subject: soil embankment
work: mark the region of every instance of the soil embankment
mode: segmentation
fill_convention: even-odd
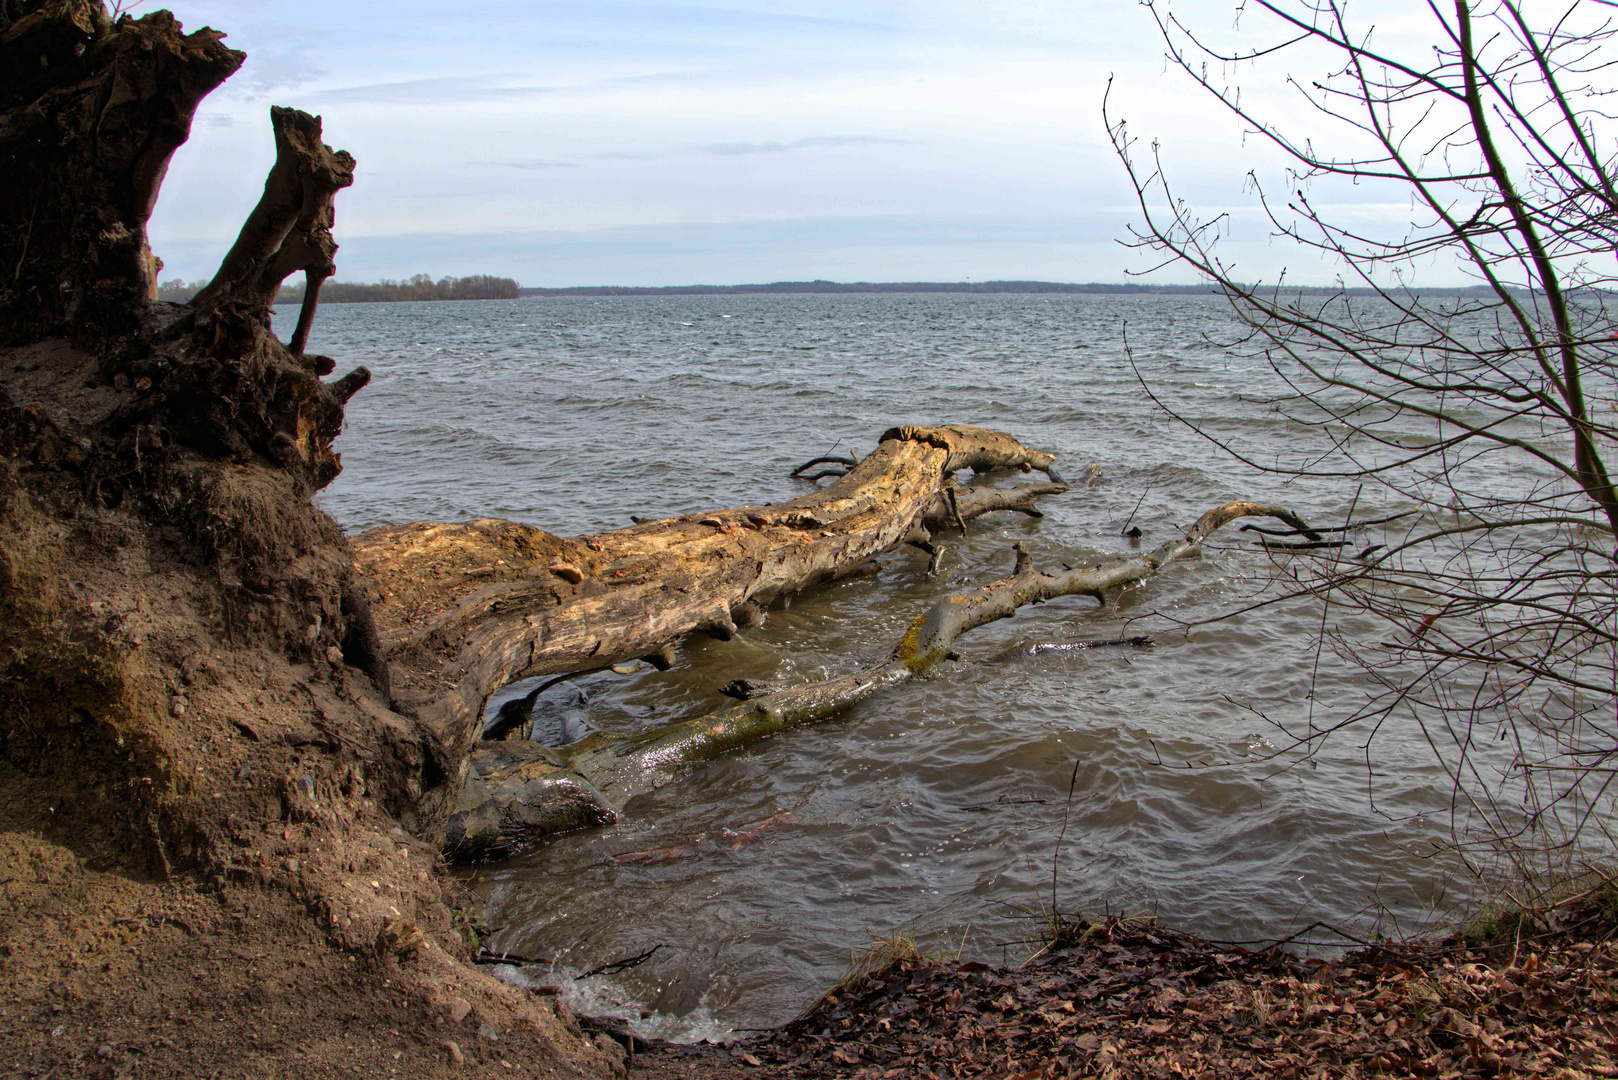
[[[0,1008],[1,1075],[32,1077],[323,1077],[576,1076],[549,1039],[531,1027],[527,1002],[514,990],[502,1007],[475,972],[452,964],[437,965],[438,997],[423,992],[423,972],[414,958],[339,946],[290,892],[248,880],[221,882],[186,874],[159,881],[112,867],[94,870],[94,857],[54,822],[54,790],[0,764],[0,968],[6,981]],[[573,1028],[569,1036],[581,1046],[587,1036]],[[619,1056],[611,1049],[600,1057],[603,1065]]]
[[[144,232],[171,154],[185,141],[197,103],[243,63],[213,29],[184,30],[167,11],[113,20],[100,0],[24,0],[0,5],[0,370],[0,965],[4,1064],[18,1075],[303,1075],[447,1075],[503,1058],[535,1075],[607,1077],[622,1069],[616,1048],[582,1035],[563,1012],[470,968],[435,842],[451,780],[432,731],[390,707],[386,667],[342,531],[311,500],[341,467],[330,445],[366,371],[323,382],[335,363],[281,344],[268,329],[268,303],[281,279],[300,268],[315,282],[330,274],[332,196],[352,179],[353,158],[322,143],[319,119],[290,109],[271,110],[278,157],[262,198],[207,294],[186,308],[152,300],[158,268]]]

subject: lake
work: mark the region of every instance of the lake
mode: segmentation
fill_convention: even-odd
[[[1275,938],[1319,919],[1349,929],[1414,927],[1465,896],[1444,859],[1420,858],[1447,835],[1448,786],[1416,730],[1383,729],[1369,758],[1354,733],[1327,743],[1306,763],[1276,758],[1278,722],[1327,724],[1363,699],[1367,684],[1355,664],[1316,645],[1322,630],[1367,630],[1323,623],[1318,605],[1293,600],[1207,623],[1274,591],[1272,558],[1232,526],[1192,559],[1105,606],[1080,597],[1044,604],[967,635],[945,675],[876,697],[841,716],[690,770],[680,782],[631,803],[617,828],[583,833],[468,875],[499,949],[558,961],[512,978],[565,983],[578,1009],[631,1015],[646,1032],[691,1039],[788,1020],[875,938],[904,931],[928,947],[995,961],[1021,959],[1049,908],[1088,915],[1153,913],[1175,926],[1225,941]],[[1239,497],[1283,504],[1320,524],[1404,510],[1344,481],[1296,481],[1246,468],[1152,403],[1141,380],[1212,432],[1266,461],[1307,450],[1318,436],[1285,420],[1263,398],[1275,388],[1264,364],[1220,343],[1235,332],[1222,299],[1196,296],[864,294],[860,295],[589,298],[323,306],[309,348],[372,369],[375,381],[349,404],[340,475],[319,501],[349,531],[402,521],[505,517],[569,535],[700,510],[791,499],[810,490],[790,469],[828,450],[866,452],[894,424],[983,424],[1055,453],[1074,490],[1045,501],[1043,520],[1008,514],[976,520],[965,540],[949,535],[941,580],[926,579],[926,555],[907,549],[882,557],[879,572],[796,595],[732,641],[687,640],[672,671],[591,675],[548,692],[540,709],[572,722],[622,732],[712,709],[725,682],[835,674],[886,654],[910,620],[943,592],[1006,575],[1019,539],[1042,565],[1079,564],[1130,552],[1125,525],[1139,526],[1150,549],[1211,507]],[[705,838],[722,841],[687,859],[622,865],[610,856]],[[1151,648],[1039,652],[1018,646],[1111,638],[1150,633]],[[570,976],[661,945],[649,961],[606,978]],[[786,812],[792,816],[732,851],[723,833]]]

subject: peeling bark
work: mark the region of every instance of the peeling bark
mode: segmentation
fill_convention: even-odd
[[[553,836],[542,827],[531,827],[507,809],[516,799],[495,773],[493,762],[510,771],[514,760],[546,763],[522,773],[526,798],[556,799],[586,792],[599,796],[602,819],[612,819],[628,800],[668,783],[684,765],[713,758],[788,729],[830,718],[880,691],[937,673],[961,633],[1012,615],[1023,606],[1065,596],[1086,595],[1104,603],[1107,592],[1144,581],[1168,565],[1196,553],[1205,537],[1234,519],[1255,516],[1278,518],[1309,536],[1315,535],[1301,518],[1282,508],[1238,500],[1205,513],[1182,537],[1152,552],[1053,574],[1039,572],[1020,543],[1013,575],[972,591],[943,598],[912,623],[888,660],[836,678],[768,692],[692,719],[670,723],[629,738],[597,734],[558,750],[529,743],[482,744],[471,753],[475,769],[486,778],[484,788],[467,791],[449,820],[458,842],[448,849],[453,857],[464,859],[506,855]]]

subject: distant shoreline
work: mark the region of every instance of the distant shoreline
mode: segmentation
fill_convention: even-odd
[[[1166,285],[1086,283],[1082,284],[1038,281],[932,282],[839,282],[816,280],[731,285],[633,286],[579,286],[556,288],[522,287],[519,296],[656,296],[679,295],[931,293],[999,294],[1004,293],[1039,294],[1119,294],[1123,293],[1208,294],[1215,291],[1210,285]]]
[[[1162,285],[1138,283],[1072,283],[1022,280],[970,282],[840,282],[821,280],[729,285],[625,286],[518,287],[513,280],[482,275],[464,279],[446,278],[436,282],[422,274],[410,282],[385,281],[378,284],[327,282],[320,298],[322,303],[469,300],[544,297],[616,297],[875,294],[1219,295],[1221,290],[1212,284]],[[1372,297],[1379,294],[1373,289],[1324,286],[1284,286],[1281,291],[1290,296],[1329,296]],[[1432,297],[1491,296],[1485,285],[1408,290]],[[168,282],[160,298],[184,303],[203,283]],[[275,304],[301,303],[303,290],[300,284],[282,289]]]
[[[556,288],[523,287],[517,291],[520,297],[664,296],[685,295],[947,293],[980,294],[1123,294],[1204,295],[1219,294],[1219,287],[1209,284],[1187,285],[1154,285],[1138,283],[1068,283],[1037,281],[846,283],[817,280],[734,285],[695,285],[652,287],[616,286],[580,286]],[[1372,289],[1305,286],[1284,288],[1288,294],[1317,295],[1376,295]],[[1486,293],[1486,286],[1421,289],[1425,295],[1458,296]]]

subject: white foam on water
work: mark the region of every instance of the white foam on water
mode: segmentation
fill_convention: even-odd
[[[575,1013],[617,1023],[638,1036],[682,1044],[731,1042],[741,1036],[735,1029],[717,1020],[702,1005],[683,1016],[650,1011],[620,987],[601,976],[579,977],[579,973],[563,964],[547,965],[498,965],[491,968],[492,975],[509,984],[527,989],[542,986],[558,987],[560,992],[557,997]]]

